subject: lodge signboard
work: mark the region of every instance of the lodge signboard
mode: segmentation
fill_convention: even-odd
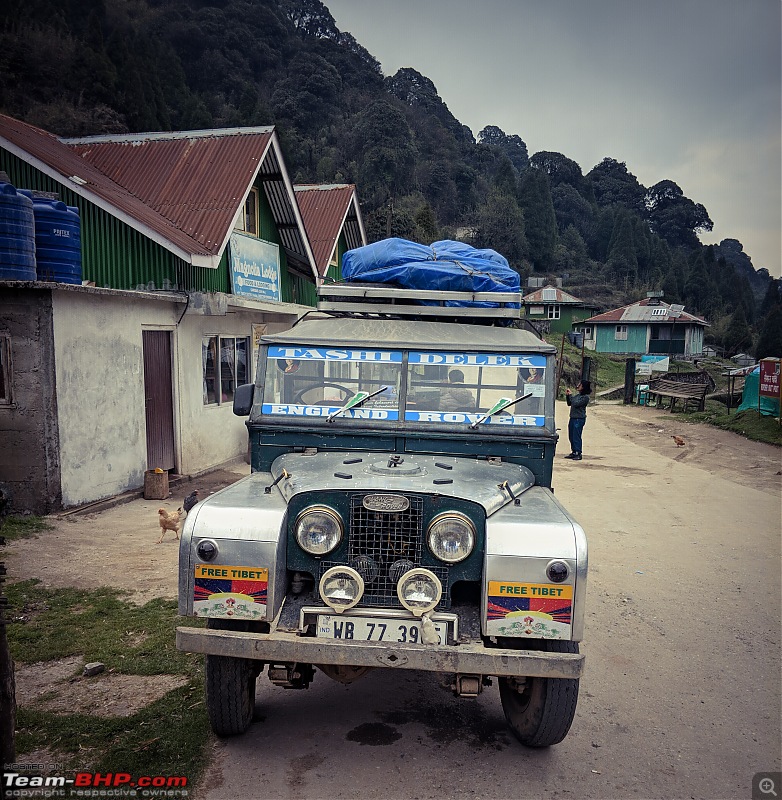
[[[279,246],[246,234],[234,232],[230,238],[232,290],[235,295],[257,300],[281,301]]]

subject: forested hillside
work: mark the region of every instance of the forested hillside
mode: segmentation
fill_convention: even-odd
[[[5,0],[0,21],[0,110],[62,136],[275,124],[295,182],[355,182],[371,240],[394,235],[425,242],[453,236],[501,251],[524,277],[532,273],[564,277],[567,290],[606,308],[641,298],[647,290],[663,288],[668,302],[680,302],[713,322],[708,337],[732,351],[752,351],[759,342],[782,356],[782,323],[775,336],[767,327],[780,316],[780,283],[754,267],[737,239],[724,240],[718,247],[700,245],[697,234],[713,227],[707,210],[663,175],[653,187],[642,186],[627,165],[608,156],[586,173],[564,154],[546,151],[530,154],[521,137],[490,125],[476,135],[453,117],[430,80],[410,67],[384,77],[377,60],[348,33],[340,31],[321,0],[230,0],[208,3],[178,0]]]

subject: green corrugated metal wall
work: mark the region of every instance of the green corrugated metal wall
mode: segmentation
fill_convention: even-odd
[[[596,351],[607,353],[636,353],[645,354],[647,350],[647,324],[642,324],[613,323],[596,325]],[[616,340],[615,335],[616,324],[627,324],[627,340]]]

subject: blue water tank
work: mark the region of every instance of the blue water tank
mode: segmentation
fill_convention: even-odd
[[[32,281],[36,280],[36,257],[33,201],[20,192],[10,183],[0,181],[0,280],[19,280]]]
[[[37,280],[77,284],[82,284],[82,271],[80,221],[79,208],[66,206],[62,201],[33,195],[37,273]]]

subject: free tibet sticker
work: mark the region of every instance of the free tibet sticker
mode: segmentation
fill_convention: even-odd
[[[266,613],[268,582],[268,569],[244,566],[217,565],[197,564],[194,573],[194,598],[193,607],[195,616],[244,619],[265,619]]]
[[[569,639],[571,635],[573,595],[573,585],[567,585],[490,581],[488,588],[487,617],[487,634],[512,637]]]

